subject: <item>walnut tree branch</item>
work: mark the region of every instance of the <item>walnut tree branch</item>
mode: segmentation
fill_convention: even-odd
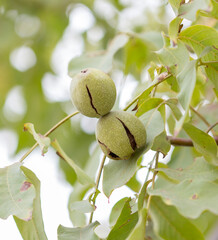
[[[167,136],[167,140],[169,141],[171,145],[179,146],[183,146],[192,147],[193,145],[193,141],[190,139],[180,138],[176,138],[171,136]],[[218,136],[215,136],[214,139],[216,142],[218,146]]]

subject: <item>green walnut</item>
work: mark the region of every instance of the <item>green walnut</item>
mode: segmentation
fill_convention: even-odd
[[[110,76],[100,70],[92,68],[88,68],[83,70],[74,77],[71,82],[70,90],[71,98],[76,108],[84,115],[90,117],[96,117],[98,118],[108,113],[112,108],[115,102],[116,98],[116,88],[114,83]]]
[[[145,146],[146,142],[146,131],[144,126],[142,122],[134,115],[128,112],[122,111],[112,111],[98,120],[96,131],[96,138],[102,150],[106,156],[112,159],[117,160],[125,160],[129,159],[134,152],[139,148]]]

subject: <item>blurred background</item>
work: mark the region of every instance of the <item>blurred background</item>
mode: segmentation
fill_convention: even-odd
[[[144,41],[139,40],[129,41],[125,48],[117,52],[116,58],[121,61],[115,63],[110,73],[117,86],[118,96],[116,108],[123,108],[132,97],[133,92],[140,91],[140,84],[148,78],[147,65],[153,58],[152,52],[159,49],[163,46],[161,32],[167,32],[167,25],[176,16],[166,1],[160,0],[152,1],[136,0],[89,0],[85,1],[67,0],[1,0],[0,5],[0,151],[1,155],[0,162],[0,169],[17,161],[34,143],[33,137],[28,133],[23,131],[23,125],[27,122],[33,123],[37,132],[44,133],[65,116],[75,111],[70,99],[69,92],[70,78],[68,74],[68,64],[71,59],[80,55],[85,52],[93,52],[106,49],[113,38],[119,32],[125,33],[133,32],[144,35]],[[56,231],[59,224],[70,227],[72,226],[67,208],[68,200],[73,189],[76,178],[74,171],[68,168],[65,162],[60,160],[53,149],[49,149],[48,153],[43,158],[39,150],[35,150],[25,161],[25,165],[35,172],[41,183],[41,189],[42,209],[46,232],[49,239],[56,239]],[[94,134],[96,119],[90,119],[85,117],[77,116],[56,130],[50,137],[57,138],[69,156],[83,168],[85,167],[95,146],[95,138]],[[114,193],[111,197],[110,202],[103,196],[99,195],[97,202],[98,208],[94,216],[105,226],[105,232],[109,231],[106,226],[111,208],[117,199],[128,195],[133,197],[134,193],[128,187],[119,188],[119,194]],[[12,218],[10,217],[6,220],[0,220],[0,238],[4,240],[22,239]],[[140,182],[140,176],[145,174],[143,169],[136,177]],[[152,151],[145,160],[149,162],[152,158]],[[184,19],[183,24],[188,26],[191,22]]]

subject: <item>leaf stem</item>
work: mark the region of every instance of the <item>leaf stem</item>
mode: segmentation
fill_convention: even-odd
[[[217,124],[218,126],[218,121],[212,125],[207,129],[206,133],[209,133]]]
[[[168,74],[168,75],[163,77],[163,75],[161,75],[158,77],[158,81],[156,84],[155,83],[153,87],[156,88],[157,86],[158,85],[167,79],[172,76],[172,74]],[[143,95],[144,91],[141,93],[132,100],[123,110],[123,111],[127,111],[130,106],[131,106]]]
[[[96,180],[96,184],[95,189],[96,189],[93,199],[93,204],[95,207],[96,198],[98,194],[98,190],[97,192],[99,185],[101,176],[105,162],[106,158],[106,155],[104,155],[102,159],[100,167],[98,173]],[[91,211],[89,222],[89,224],[92,223],[93,216],[94,214],[94,210],[92,213]]]
[[[190,109],[204,122],[207,126],[209,129],[211,126],[211,124],[207,121],[203,115],[202,115],[191,106],[190,105]],[[214,136],[215,134],[213,130],[212,129],[211,133],[212,132]]]
[[[218,63],[218,61],[208,61],[202,62],[200,58],[199,65],[200,66],[204,65],[208,66],[206,65],[211,64]]]
[[[74,116],[78,114],[80,112],[76,111],[78,112],[75,112],[67,116],[60,121],[56,124],[43,135],[46,137],[54,131],[60,126],[64,123],[69,119]],[[26,157],[38,146],[38,143],[36,142],[22,157],[20,160],[20,162],[23,162]]]
[[[155,179],[158,172],[156,169],[158,168],[159,153],[157,150],[156,155],[155,162],[155,166],[153,175],[152,180],[152,187],[150,188],[154,189]],[[150,206],[152,195],[149,195],[147,203],[147,214],[146,219],[147,219]],[[146,221],[147,223],[147,220]]]

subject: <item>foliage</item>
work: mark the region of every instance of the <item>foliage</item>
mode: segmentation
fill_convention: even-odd
[[[37,1],[18,0],[0,2],[0,29],[1,33],[0,44],[0,128],[12,130],[18,136],[18,144],[14,155],[19,156],[20,151],[36,143],[18,162],[0,168],[0,218],[5,219],[12,216],[24,240],[47,239],[41,208],[40,181],[35,174],[25,166],[26,157],[39,145],[44,156],[53,148],[60,158],[59,167],[64,174],[64,181],[71,184],[72,190],[68,203],[69,214],[73,227],[59,226],[57,231],[58,239],[83,239],[87,240],[102,239],[96,228],[102,224],[91,219],[95,213],[97,194],[104,194],[108,198],[120,187],[127,186],[135,193],[134,197],[119,198],[111,211],[109,223],[110,231],[105,239],[163,239],[167,240],[182,239],[209,239],[210,232],[214,230],[218,223],[218,153],[217,149],[218,137],[218,126],[217,122],[218,110],[218,45],[217,18],[218,6],[216,0],[198,0],[188,1],[176,0],[162,1],[158,7],[153,6],[147,9],[143,4],[134,19],[122,19],[124,13],[136,7],[131,1],[70,1]],[[147,145],[139,150],[128,160],[110,161],[105,165],[105,157],[99,165],[102,153],[96,143],[94,132],[88,133],[81,122],[85,121],[89,125],[88,120],[76,112],[65,117],[70,112],[75,112],[68,96],[63,99],[49,98],[44,86],[44,78],[49,74],[61,79],[60,74],[52,62],[59,44],[63,44],[68,32],[71,41],[78,37],[84,46],[80,55],[73,54],[65,71],[72,77],[82,69],[90,67],[97,68],[108,73],[120,88],[114,109],[120,109],[123,88],[128,85],[129,77],[137,85],[123,110],[131,112],[137,116],[145,126],[147,134]],[[19,69],[13,61],[15,50],[20,47],[26,47],[34,52],[36,61],[29,69]],[[77,32],[72,26],[71,18],[77,8],[86,9],[94,19],[93,25],[87,29]],[[106,4],[106,10],[111,9],[111,16],[107,15],[107,11],[98,11],[98,5],[102,2]],[[147,167],[147,174],[143,180],[138,178],[138,172]],[[23,99],[24,111],[19,112],[19,96]],[[149,159],[147,153],[150,149],[156,152],[153,159]],[[103,35],[98,39],[94,38],[98,29]],[[14,98],[10,98],[13,91],[19,93]],[[98,187],[102,176],[102,189]],[[71,122],[67,120],[78,114]],[[24,127],[29,133],[21,131]],[[170,10],[172,17],[167,16]],[[36,30],[30,27],[33,23]],[[50,87],[56,84],[53,80]],[[163,159],[158,157],[162,153]]]

